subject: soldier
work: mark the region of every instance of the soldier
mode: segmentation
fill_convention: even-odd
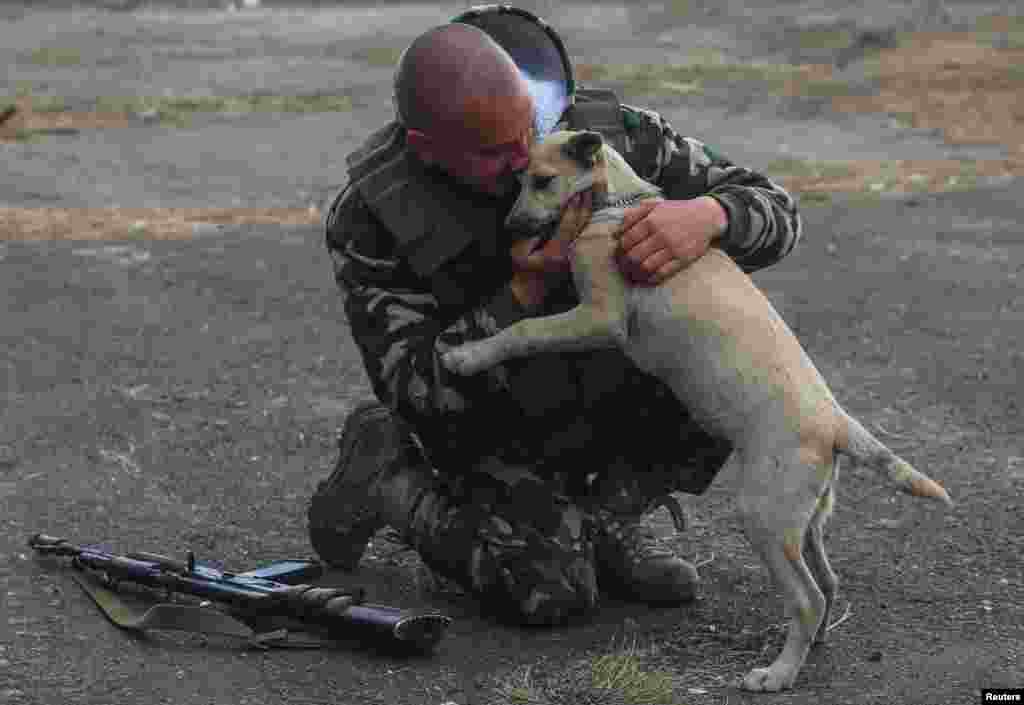
[[[666,385],[636,368],[620,351],[541,355],[503,364],[472,377],[459,377],[441,366],[438,356],[453,345],[486,337],[523,318],[566,311],[577,304],[565,246],[587,225],[589,202],[569,206],[554,238],[537,253],[504,227],[531,141],[553,129],[593,129],[602,133],[640,175],[664,189],[666,201],[628,209],[618,263],[635,283],[655,286],[715,246],[751,272],[787,256],[800,237],[800,223],[793,198],[766,177],[731,163],[698,140],[680,136],[658,113],[620,104],[610,92],[576,90],[567,54],[558,35],[532,14],[502,5],[471,10],[415,39],[399,60],[394,85],[396,117],[348,158],[350,180],[327,214],[327,241],[349,324],[379,403],[361,404],[345,422],[337,467],[315,492],[308,513],[311,543],[326,563],[354,570],[374,532],[388,524],[400,532],[429,568],[461,585],[497,616],[528,624],[554,624],[594,609],[601,594],[653,604],[676,604],[694,599],[698,577],[694,566],[659,546],[640,518],[662,504],[682,521],[673,492],[703,493],[725,461],[731,446],[699,429]]]

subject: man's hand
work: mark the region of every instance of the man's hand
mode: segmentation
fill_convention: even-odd
[[[710,196],[689,200],[648,201],[626,210],[616,258],[621,271],[633,284],[654,286],[666,280],[705,254],[708,250],[727,229],[728,217],[722,206]]]
[[[589,222],[592,209],[592,193],[589,189],[571,199],[562,215],[556,235],[539,250],[531,252],[540,240],[540,236],[517,242],[509,249],[515,268],[510,286],[520,303],[527,308],[537,308],[542,304],[548,290],[571,271],[570,257],[573,243]]]

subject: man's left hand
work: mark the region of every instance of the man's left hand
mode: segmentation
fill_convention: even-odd
[[[728,218],[724,208],[712,197],[701,197],[689,200],[648,201],[626,210],[616,256],[619,268],[633,284],[657,286],[705,254],[728,227]]]

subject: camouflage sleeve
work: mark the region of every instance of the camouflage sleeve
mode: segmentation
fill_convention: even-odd
[[[507,392],[506,370],[503,365],[469,378],[452,374],[440,363],[439,352],[461,343],[487,337],[527,315],[506,286],[493,299],[453,321],[445,321],[428,284],[414,274],[395,253],[394,238],[373,215],[355,189],[348,189],[336,199],[326,219],[326,238],[337,282],[345,296],[344,311],[376,396],[413,426],[432,453],[457,453],[460,458],[485,452],[492,442],[488,428],[501,427],[500,416],[517,413],[516,405]],[[437,447],[447,438],[450,448]],[[455,462],[449,455],[444,462]]]
[[[660,144],[653,173],[644,177],[663,188],[668,199],[685,199],[710,195],[720,203],[728,215],[729,226],[721,241],[721,247],[748,273],[774,264],[792,252],[801,236],[802,226],[795,199],[784,189],[765,176],[747,168],[736,165],[699,140],[679,135],[663,117],[655,112],[631,106],[622,106],[628,131],[650,131],[653,141]]]

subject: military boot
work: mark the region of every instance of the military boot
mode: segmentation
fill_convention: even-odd
[[[595,544],[595,560],[599,587],[607,594],[620,599],[651,604],[676,604],[692,601],[695,597],[699,578],[695,567],[659,545],[650,529],[641,523],[641,512],[616,512],[603,508],[596,511]],[[676,499],[667,495],[647,510],[662,506],[668,507],[679,532],[684,529],[683,515]]]
[[[434,482],[433,472],[401,421],[387,407],[375,402],[367,402],[359,405],[346,420],[339,442],[339,458],[333,473],[319,484],[308,509],[308,529],[312,546],[321,559],[330,565],[348,571],[356,568],[370,540],[379,529],[389,526],[404,536],[409,530],[410,518],[419,500],[432,489]]]

